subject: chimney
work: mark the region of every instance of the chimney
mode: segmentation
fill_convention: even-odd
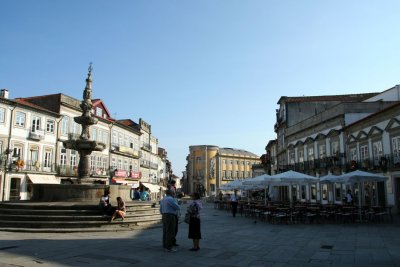
[[[9,91],[6,89],[1,89],[0,92],[0,98],[3,98],[8,99],[9,97]]]

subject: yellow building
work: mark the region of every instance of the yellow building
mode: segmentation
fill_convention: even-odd
[[[233,180],[240,179],[252,178],[253,176],[252,166],[261,163],[259,156],[245,150],[229,148],[220,148],[217,146],[207,145],[189,146],[190,153],[187,158],[188,163],[186,169],[187,183],[186,188],[189,193],[195,192],[199,192],[205,195],[215,195],[219,187],[224,184]]]

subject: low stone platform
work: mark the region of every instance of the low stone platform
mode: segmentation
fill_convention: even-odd
[[[158,204],[153,202],[132,201],[126,202],[127,214],[123,221],[119,218],[109,223],[109,217],[102,214],[98,208],[98,202],[46,202],[16,201],[14,202],[6,202],[0,203],[0,231],[29,232],[91,232],[114,231],[127,231],[137,229],[142,229],[156,227],[160,226],[161,221],[161,217]]]

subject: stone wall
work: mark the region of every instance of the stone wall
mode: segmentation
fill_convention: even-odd
[[[116,197],[120,196],[123,200],[127,201],[131,200],[130,196],[130,192],[131,188],[129,186],[117,185],[98,185],[74,184],[70,185],[64,184],[32,184],[32,194],[31,201],[42,201],[46,202],[59,201],[73,201],[98,202],[101,196],[104,194],[105,190],[109,190],[112,203],[116,203]]]

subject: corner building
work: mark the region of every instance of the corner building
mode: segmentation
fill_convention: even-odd
[[[218,146],[208,145],[199,145],[197,146],[190,146],[189,149],[190,153],[187,157],[187,163],[186,170],[187,182],[186,189],[189,193],[198,192],[204,195],[215,195],[219,187],[224,184],[233,180],[252,178],[253,176],[252,166],[262,163],[258,155],[241,149],[225,148],[219,148]]]

